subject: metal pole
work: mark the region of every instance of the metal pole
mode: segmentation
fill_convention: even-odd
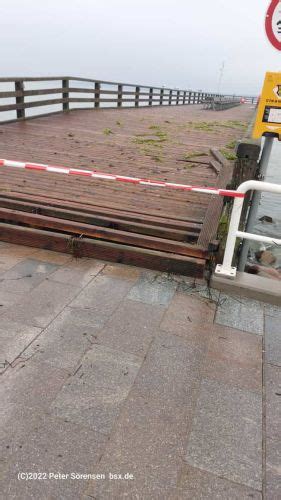
[[[281,239],[277,239],[238,231],[241,213],[243,206],[243,198],[237,198],[236,196],[234,203],[231,216],[227,239],[225,249],[223,263],[216,266],[215,274],[218,275],[234,279],[236,275],[236,268],[232,267],[232,263],[235,246],[235,242],[237,237],[241,238],[267,242],[279,245],[281,244]],[[251,181],[246,181],[239,186],[236,193],[245,193],[249,191],[261,191],[279,194],[281,194],[281,185],[274,184],[270,183],[253,180]]]
[[[274,137],[266,137],[265,140],[259,165],[259,180],[263,181],[265,177],[270,158],[273,144],[274,140]],[[248,216],[245,232],[252,233],[256,223],[258,210],[261,198],[261,192],[256,190],[253,194],[249,211]],[[242,245],[241,253],[239,259],[238,267],[238,271],[244,272],[245,266],[247,262],[248,255],[250,244],[249,240],[244,239]]]
[[[227,240],[225,249],[223,262],[222,265],[216,265],[216,274],[221,274],[230,278],[235,278],[236,274],[236,269],[232,265],[233,256],[240,219],[243,206],[244,198],[235,198],[233,206],[232,211],[228,232]]]

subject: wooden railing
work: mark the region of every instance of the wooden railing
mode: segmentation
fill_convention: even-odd
[[[25,111],[31,108],[47,107],[47,115],[63,111],[66,112],[74,108],[72,104],[82,105],[83,109],[106,107],[132,107],[160,105],[180,105],[201,104],[206,98],[217,97],[220,95],[200,91],[184,90],[125,83],[105,81],[84,78],[65,76],[61,77],[30,77],[0,78],[0,113],[6,112],[6,116],[3,121],[21,120],[43,114],[39,111],[31,116]],[[37,100],[32,100],[35,96],[39,96]],[[51,84],[54,84],[49,88],[45,88]],[[15,117],[10,114],[16,112]],[[47,95],[47,98],[40,98]],[[8,100],[13,102],[4,102]],[[35,86],[39,88],[31,88]]]

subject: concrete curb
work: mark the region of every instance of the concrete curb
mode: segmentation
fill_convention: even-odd
[[[281,306],[281,281],[271,279],[255,275],[242,272],[237,272],[236,280],[232,280],[219,276],[212,275],[210,285],[214,288],[229,293],[233,293],[279,306]]]

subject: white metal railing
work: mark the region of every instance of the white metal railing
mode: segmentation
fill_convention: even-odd
[[[273,238],[265,236],[239,231],[239,226],[241,214],[243,206],[244,198],[235,197],[234,203],[232,211],[228,234],[224,256],[223,263],[216,266],[215,274],[229,278],[234,279],[236,275],[236,267],[232,267],[232,263],[236,240],[237,237],[245,239],[269,243],[279,245],[281,245],[281,239]],[[265,182],[252,180],[242,183],[238,188],[236,192],[245,193],[250,190],[269,192],[277,194],[281,194],[281,185]]]

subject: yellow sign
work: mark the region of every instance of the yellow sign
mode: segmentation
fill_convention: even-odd
[[[263,136],[274,136],[281,140],[281,73],[274,73],[268,72],[266,75],[264,84],[258,107],[257,115],[253,133],[253,138],[259,138]]]

